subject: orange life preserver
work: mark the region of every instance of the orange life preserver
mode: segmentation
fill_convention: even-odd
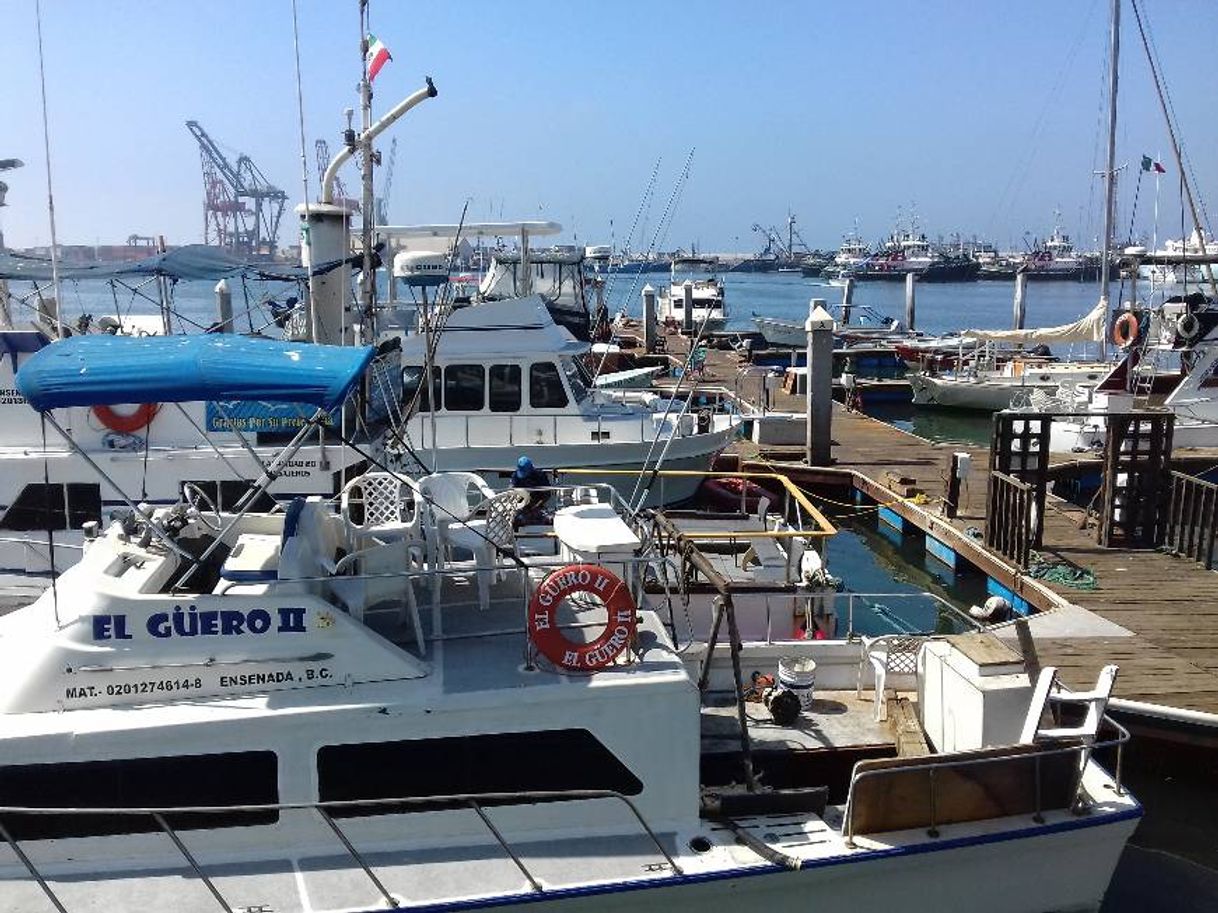
[[[96,405],[91,408],[93,412],[102,424],[112,431],[123,433],[131,433],[142,429],[148,426],[159,409],[159,404],[147,403],[140,405],[134,412],[127,414],[122,414],[105,405]]]
[[[1122,348],[1129,347],[1139,336],[1139,324],[1136,316],[1131,312],[1125,312],[1116,322],[1113,327],[1112,336],[1114,343]]]
[[[543,581],[530,600],[527,623],[529,636],[542,655],[561,668],[576,671],[595,671],[608,665],[634,638],[636,631],[636,607],[623,581],[602,567],[590,564],[574,564],[552,571]],[[557,609],[564,599],[576,593],[585,593],[596,597],[605,605],[608,621],[603,632],[590,643],[576,643],[568,640],[557,625]]]

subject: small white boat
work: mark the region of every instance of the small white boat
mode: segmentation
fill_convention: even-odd
[[[688,284],[692,293],[692,320],[695,332],[704,327],[706,333],[721,330],[725,327],[728,315],[723,284],[716,274],[718,264],[716,258],[690,256],[673,259],[670,284],[661,290],[658,300],[658,318],[661,323],[669,322],[683,327],[685,316],[685,289]]]

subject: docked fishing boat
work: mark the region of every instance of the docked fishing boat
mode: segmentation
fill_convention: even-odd
[[[908,377],[915,405],[990,411],[1007,409],[1017,402],[1027,402],[1035,395],[1052,395],[1063,385],[1095,386],[1112,367],[1106,361],[1056,361],[1045,355],[1037,355],[1033,347],[1073,343],[1098,343],[1104,338],[1107,315],[1107,301],[1102,299],[1087,315],[1071,324],[1055,327],[1021,330],[966,330],[961,335],[990,345],[975,350],[967,360],[959,361],[950,371],[938,371],[933,361]],[[1030,347],[1028,351],[996,348],[1004,344]]]
[[[1066,280],[1081,281],[1094,280],[1099,274],[1098,258],[1089,258],[1077,253],[1069,236],[1063,232],[1060,224],[1055,224],[1052,234],[1026,255],[1018,271],[1032,280]]]
[[[1005,913],[1097,906],[1141,807],[1097,759],[1120,751],[1125,735],[1104,713],[1116,666],[1085,695],[1056,690],[1052,667],[1030,679],[1020,658],[988,634],[896,635],[869,641],[736,633],[768,619],[818,616],[817,561],[784,560],[807,575],[770,567],[761,549],[700,549],[699,541],[730,544],[744,534],[721,525],[748,518],[630,512],[600,485],[554,486],[551,519],[517,530],[514,519],[537,492],[491,492],[476,475],[437,473],[412,481],[380,468],[350,481],[337,505],[312,497],[273,514],[217,512],[190,491],[179,505],[128,514],[88,541],[84,558],[36,603],[0,618],[0,674],[4,679],[0,812],[10,854],[0,861],[0,910],[137,911],[161,904],[183,913],[223,908],[303,913],[391,908],[702,909],[709,901],[826,911],[984,909]],[[77,384],[48,351],[24,367],[17,386],[38,411],[131,398],[131,388]],[[309,390],[267,392],[314,406],[313,423],[353,386],[371,350],[349,350],[310,373]],[[823,523],[792,530],[760,508],[756,541],[786,547],[832,533]],[[883,719],[905,699],[919,708],[902,726],[903,746],[923,739],[924,751],[902,751]],[[1086,716],[1079,726],[1043,722],[1049,703],[1079,706]],[[673,611],[709,619],[708,636],[691,641]],[[190,384],[156,390],[163,400],[194,395]]]
[[[835,325],[835,337],[839,345],[845,346],[857,343],[880,343],[900,339],[914,338],[899,320],[891,317],[868,305],[844,305],[839,307],[839,320]],[[807,345],[807,336],[802,322],[766,316],[754,313],[753,322],[767,343],[777,346],[790,347],[803,347]]]
[[[843,241],[830,263],[822,267],[821,274],[827,278],[838,279],[852,274],[852,271],[859,267],[871,257],[870,247],[859,234],[856,227],[854,231],[844,236]]]
[[[679,401],[644,391],[617,391],[598,389],[584,361],[591,347],[555,323],[543,299],[537,297],[491,302],[453,311],[437,333],[410,336],[401,340],[403,421],[390,448],[394,465],[406,471],[477,471],[505,484],[520,455],[528,455],[538,468],[582,467],[638,471],[645,466],[704,471],[738,432],[739,416],[698,411],[687,398]],[[664,489],[669,501],[690,497],[697,485],[697,478]],[[422,381],[428,363],[434,376],[430,386]]]
[[[658,301],[658,317],[661,322],[670,322],[680,326],[684,324],[685,290],[688,285],[692,292],[692,320],[695,328],[711,332],[722,330],[728,321],[723,282],[716,276],[717,262],[713,257],[687,256],[672,260],[671,281],[667,287],[661,289]]]
[[[1152,260],[1152,262],[1140,262],[1137,269],[1139,278],[1150,280],[1153,286],[1190,286],[1203,289],[1209,281],[1210,269],[1218,277],[1218,268],[1207,268],[1204,263],[1211,262],[1218,254],[1218,242],[1204,229],[1194,230],[1187,239],[1171,239],[1165,242],[1162,248],[1151,252],[1141,251],[1138,260]]]

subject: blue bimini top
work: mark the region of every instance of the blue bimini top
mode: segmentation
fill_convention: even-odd
[[[42,412],[62,407],[154,402],[189,402],[213,400],[301,403],[332,410],[343,402],[365,371],[374,354],[373,347],[346,347],[280,341],[223,334],[133,337],[114,335],[86,335],[55,341],[29,357],[16,374],[16,387],[35,410]]]

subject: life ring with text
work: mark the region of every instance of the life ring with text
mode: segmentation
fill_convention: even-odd
[[[604,668],[633,641],[636,631],[636,607],[623,581],[602,567],[590,564],[573,564],[553,571],[543,581],[534,594],[529,605],[527,627],[530,638],[541,654],[557,666],[567,670],[589,672]],[[578,593],[590,594],[604,604],[608,618],[605,628],[598,637],[586,644],[569,641],[557,625],[558,608],[564,600]]]
[[[1123,348],[1128,348],[1139,336],[1139,323],[1136,316],[1131,312],[1125,312],[1116,322],[1113,327],[1112,336],[1114,343]]]
[[[96,405],[92,407],[93,413],[103,425],[112,431],[129,434],[141,430],[149,425],[159,409],[159,404],[151,403],[145,403],[138,406],[134,412],[125,414],[117,412],[109,406],[103,405]]]

